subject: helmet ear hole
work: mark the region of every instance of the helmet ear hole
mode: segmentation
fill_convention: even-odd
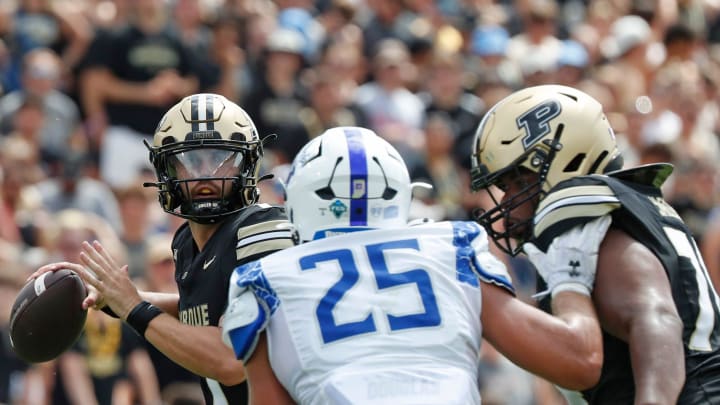
[[[327,186],[322,188],[315,191],[315,194],[319,197],[324,200],[330,200],[334,198],[335,198],[335,194],[331,187]]]
[[[385,200],[392,200],[395,196],[397,194],[397,190],[394,189],[389,187],[386,187],[383,193],[382,198]]]
[[[599,154],[599,155],[595,161],[590,168],[589,173],[596,173],[601,163],[606,157],[609,153],[608,151],[604,151]]]
[[[564,169],[564,172],[576,172],[580,167],[586,157],[586,153],[579,153],[568,163]]]
[[[620,154],[615,155],[603,170],[603,173],[607,173],[618,170],[622,169],[622,168],[624,164],[624,159],[622,155]]]

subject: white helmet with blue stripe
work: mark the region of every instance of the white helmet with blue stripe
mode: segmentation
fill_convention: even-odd
[[[328,130],[304,146],[294,160],[285,187],[286,196],[285,206],[289,217],[298,230],[301,240],[307,241],[339,233],[351,232],[359,229],[400,227],[407,224],[411,198],[412,187],[406,165],[396,149],[369,129],[357,127],[336,127]]]

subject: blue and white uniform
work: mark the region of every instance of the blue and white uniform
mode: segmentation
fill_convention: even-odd
[[[301,404],[480,404],[480,396],[477,384],[477,369],[482,335],[480,281],[494,283],[514,293],[510,277],[504,265],[489,252],[487,234],[475,222],[439,222],[407,227],[369,230],[361,228],[349,233],[316,240],[278,252],[237,268],[231,279],[229,306],[248,308],[248,302],[258,302],[260,322],[224,331],[226,341],[230,340],[239,358],[249,358],[253,345],[248,343],[264,327],[267,332],[270,361],[276,376],[294,399]],[[224,325],[233,325],[233,311],[228,309]]]

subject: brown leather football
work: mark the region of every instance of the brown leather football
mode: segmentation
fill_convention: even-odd
[[[82,280],[73,270],[61,269],[56,271],[45,273],[25,285],[18,294],[11,310],[9,329],[12,348],[21,359],[31,363],[45,362],[53,359],[72,346],[84,328],[87,312],[82,307],[82,302],[88,293]]]

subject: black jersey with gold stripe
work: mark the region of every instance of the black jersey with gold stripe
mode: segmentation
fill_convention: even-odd
[[[720,403],[720,299],[713,287],[699,251],[689,231],[673,208],[663,199],[660,187],[672,170],[670,165],[656,164],[600,175],[583,176],[564,181],[552,189],[537,208],[534,223],[535,242],[544,252],[554,238],[575,226],[607,214],[612,215],[612,227],[619,228],[651,250],[662,263],[670,283],[675,305],[684,325],[683,336],[686,360],[686,383],[678,403],[706,403],[710,397],[713,403]],[[634,387],[629,351],[626,343],[603,331],[605,360],[600,381],[596,387],[583,393],[590,403],[605,404],[633,403]],[[549,308],[549,302],[542,302],[544,309]]]
[[[184,323],[199,326],[217,326],[227,304],[227,293],[232,272],[238,266],[295,244],[291,227],[282,208],[265,204],[257,204],[248,207],[229,217],[219,226],[202,251],[198,251],[187,224],[182,225],[176,232],[172,245],[176,268],[175,276],[179,291],[179,320]],[[214,380],[203,378],[201,383],[207,404],[247,404],[247,388],[245,383],[234,386],[225,386]]]

